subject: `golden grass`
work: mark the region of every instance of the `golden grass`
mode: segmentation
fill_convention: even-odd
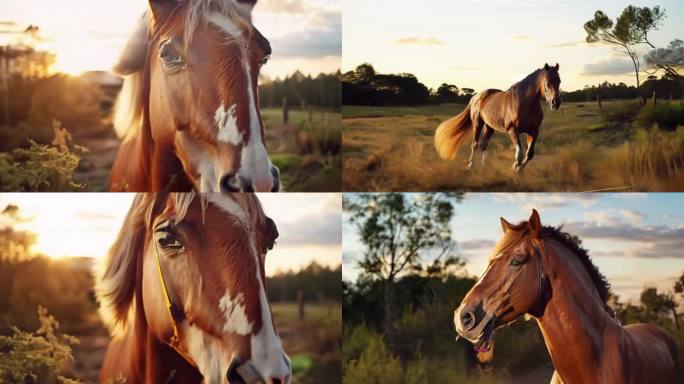
[[[453,105],[446,105],[440,111],[434,106],[411,109],[412,115],[406,115],[406,109],[398,109],[400,116],[390,116],[393,108],[353,109],[353,118],[343,118],[343,189],[351,191],[423,191],[442,190],[465,191],[581,191],[611,189],[622,190],[664,190],[681,189],[681,171],[661,172],[652,167],[654,174],[649,183],[635,182],[635,171],[623,171],[631,166],[618,163],[618,159],[632,158],[629,154],[636,151],[632,161],[636,164],[641,162],[656,161],[639,154],[634,144],[623,144],[638,141],[636,130],[629,123],[618,126],[606,123],[603,118],[605,109],[626,107],[626,102],[604,102],[604,110],[600,111],[593,103],[565,103],[562,112],[546,111],[534,158],[520,175],[512,171],[514,151],[507,136],[498,132],[492,137],[487,153],[487,166],[482,169],[480,152],[476,153],[473,170],[467,170],[467,161],[470,151],[471,134],[467,135],[454,161],[440,160],[433,143],[435,129],[440,123],[461,111]],[[673,145],[660,151],[663,159],[657,162],[671,162],[667,169],[682,169],[679,160],[684,154],[684,148]],[[661,133],[667,138],[663,141],[671,144],[671,133]],[[622,158],[614,153],[623,151]],[[365,115],[382,117],[359,117]]]

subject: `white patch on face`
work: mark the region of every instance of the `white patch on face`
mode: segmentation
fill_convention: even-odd
[[[230,36],[237,38],[242,37],[243,33],[239,25],[233,20],[227,16],[220,13],[214,12],[207,17],[207,21],[211,24],[217,27],[223,31]]]
[[[235,217],[244,225],[248,225],[248,219],[247,214],[242,207],[237,204],[230,196],[219,194],[207,194],[205,196],[207,200],[215,205],[220,209],[225,212]]]
[[[237,124],[236,105],[232,104],[226,111],[224,104],[219,106],[215,113],[215,122],[218,128],[218,133],[217,138],[219,141],[232,144],[236,146],[240,144],[243,136],[241,132],[239,132]]]
[[[240,174],[244,175],[251,180],[256,192],[270,192],[274,181],[270,171],[272,166],[265,147],[261,139],[261,128],[255,102],[256,99],[253,91],[251,74],[248,63],[246,64],[247,88],[249,103],[250,134],[248,144],[242,149],[241,160]]]
[[[230,356],[223,346],[220,340],[209,335],[200,329],[193,325],[186,325],[184,328],[184,337],[187,351],[197,365],[200,372],[204,378],[204,383],[223,383],[228,367],[228,362],[225,356]]]
[[[251,335],[253,322],[249,322],[245,311],[244,296],[241,292],[235,297],[233,299],[227,289],[225,295],[220,299],[218,307],[223,312],[225,320],[223,332],[241,335]]]
[[[250,362],[264,378],[276,378],[283,379],[286,377],[291,377],[291,365],[288,358],[283,349],[280,338],[276,335],[268,301],[261,276],[260,271],[259,253],[254,249],[254,245],[252,244],[253,253],[257,264],[256,275],[259,286],[259,301],[261,309],[262,326],[259,332],[251,337],[250,343],[251,347],[251,357]]]

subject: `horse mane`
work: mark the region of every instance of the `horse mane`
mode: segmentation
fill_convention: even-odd
[[[111,334],[115,336],[124,335],[128,325],[135,318],[136,312],[134,297],[140,278],[143,252],[150,228],[155,217],[164,206],[160,205],[170,196],[165,193],[142,193],[136,195],[117,237],[105,258],[98,263],[95,272],[95,291],[97,299],[100,304],[99,312]],[[191,192],[187,193],[172,193],[170,197],[174,199],[175,218],[178,222],[184,219],[192,202],[198,197],[202,211],[203,220],[211,196]],[[226,194],[219,197],[232,200],[243,209],[255,220],[264,220],[264,214],[260,203],[255,194]]]
[[[562,232],[562,227],[544,226],[541,232],[541,236],[551,238],[570,250],[579,260],[585,268],[604,303],[607,303],[610,296],[610,285],[606,278],[598,269],[592,261],[588,251],[581,246],[579,239],[566,232]]]
[[[534,71],[521,80],[512,85],[509,89],[509,91],[520,89],[524,90],[531,86],[533,86],[536,84],[539,73],[544,69],[541,68]]]
[[[150,42],[157,30],[165,25],[164,21],[158,22],[153,20],[148,9],[136,26],[120,56],[119,61],[114,67],[114,71],[123,75],[124,83],[115,103],[113,123],[115,131],[120,138],[137,133],[142,126],[144,110],[144,93],[145,89],[144,74],[148,69],[147,59],[140,59],[146,57]],[[174,12],[175,13],[183,7],[187,7],[187,14],[184,27],[184,39],[186,46],[199,29],[205,26],[209,15],[213,13],[220,13],[246,28],[251,33],[252,28],[251,19],[251,8],[254,4],[249,2],[241,3],[234,0],[181,0]]]

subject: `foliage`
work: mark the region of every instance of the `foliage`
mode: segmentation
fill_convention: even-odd
[[[79,162],[79,158],[76,154],[53,147],[30,141],[30,148],[18,148],[6,153],[0,153],[0,191],[68,191],[78,190],[83,187],[76,183],[73,178],[74,172]]]
[[[639,187],[646,185],[660,178],[675,178],[680,177],[684,171],[684,129],[680,128],[675,132],[662,132],[656,129],[647,130],[641,129],[637,131],[632,142],[626,142],[620,147],[616,148],[613,154],[616,170],[627,184]]]
[[[623,129],[625,125],[632,123],[642,107],[638,102],[626,102],[622,103],[618,103],[607,105],[599,111],[603,122],[608,126]]]
[[[342,292],[341,287],[341,266],[334,268],[321,266],[313,261],[310,265],[297,272],[288,271],[279,273],[267,279],[269,300],[276,302],[286,301],[293,302],[297,302],[297,295],[300,290],[303,293],[305,301],[317,301],[322,297],[328,300],[340,300]]]
[[[666,103],[662,102],[656,105],[650,104],[641,109],[636,119],[640,126],[644,128],[649,128],[656,124],[661,129],[667,131],[674,131],[679,126],[684,126],[684,104]]]
[[[422,105],[427,103],[430,96],[430,90],[413,75],[408,73],[398,74],[378,74],[370,64],[362,64],[354,71],[350,71],[342,75],[342,103],[346,105]]]
[[[259,85],[259,96],[261,107],[274,107],[281,108],[285,97],[291,105],[298,105],[303,108],[314,106],[321,107],[338,108],[341,104],[341,93],[340,72],[329,74],[320,74],[314,78],[309,75],[305,76],[298,71],[282,80],[278,79],[273,81],[263,82]]]
[[[73,362],[70,345],[78,343],[77,339],[71,336],[59,333],[59,323],[42,307],[38,307],[38,315],[41,325],[35,333],[23,331],[16,327],[12,327],[13,335],[9,336],[0,336],[0,350],[4,356],[0,359],[0,381],[16,383],[77,383],[77,381],[64,377],[62,373],[68,365]]]
[[[634,65],[637,89],[640,84],[639,76],[640,68],[640,62],[637,50],[637,45],[646,44],[653,48],[655,48],[648,39],[648,33],[657,29],[665,17],[665,11],[658,6],[651,8],[645,7],[641,8],[630,5],[625,8],[620,16],[613,22],[604,12],[599,10],[595,12],[593,19],[588,21],[584,24],[584,28],[587,34],[586,41],[590,43],[603,42],[616,46],[618,51],[629,56]]]

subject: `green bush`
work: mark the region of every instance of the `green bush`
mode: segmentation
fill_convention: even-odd
[[[371,331],[367,340],[367,344],[358,358],[349,360],[345,365],[342,384],[387,384],[406,383],[406,373],[398,357],[393,356],[380,335]]]
[[[35,333],[22,331],[14,326],[12,336],[0,336],[0,351],[2,351],[2,358],[0,358],[0,382],[7,383],[31,383],[50,384],[55,383],[74,384],[79,382],[62,375],[63,371],[74,361],[71,351],[71,345],[78,343],[77,339],[68,335],[58,333],[59,323],[51,316],[47,312],[46,308],[38,307],[38,314],[40,321],[40,326]]]
[[[68,151],[61,151],[57,148],[30,141],[30,148],[16,148],[10,152],[0,153],[0,191],[26,192],[41,191],[68,191],[79,190],[84,188],[73,180],[74,172],[80,160],[77,155]]]
[[[641,110],[636,119],[639,125],[644,128],[649,128],[656,124],[661,129],[667,131],[675,131],[678,125],[684,126],[684,104],[666,103],[660,102],[662,103],[656,105],[650,104],[646,106]]]

